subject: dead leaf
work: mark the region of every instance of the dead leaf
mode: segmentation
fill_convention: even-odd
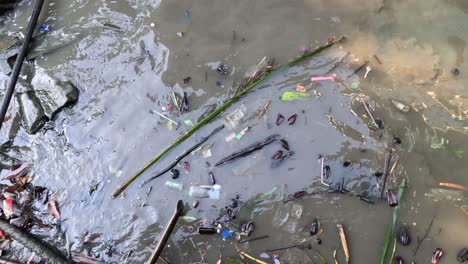
[[[18,177],[22,177],[27,175],[29,172],[32,166],[32,164],[28,162],[23,162],[19,167],[9,172],[3,179],[6,180],[14,179]]]
[[[16,178],[15,179],[17,183],[20,183],[24,185],[29,183],[32,182],[32,177],[28,176],[24,176],[26,177]]]
[[[47,209],[50,214],[56,219],[60,218],[59,206],[57,201],[54,199],[52,200],[50,200],[47,204]]]
[[[2,230],[0,230],[0,238],[2,238],[2,240],[7,241],[5,240],[9,240],[8,239],[5,234],[4,234]]]
[[[19,183],[9,186],[2,190],[3,193],[10,193],[21,192],[25,190],[25,186],[21,184],[17,184]]]

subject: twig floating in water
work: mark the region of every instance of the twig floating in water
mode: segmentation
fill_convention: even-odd
[[[385,158],[384,171],[384,175],[382,183],[382,186],[380,194],[380,198],[382,199],[385,190],[387,178],[389,174],[389,170],[390,164],[392,157],[392,151],[390,148],[386,154]]]
[[[196,144],[186,151],[176,158],[175,161],[170,164],[170,165],[160,172],[156,174],[149,179],[143,182],[141,186],[145,185],[146,184],[152,180],[157,178],[170,170],[174,167],[185,157],[195,150],[201,145],[207,141],[210,137],[218,132],[224,128],[224,124],[215,129],[207,136],[203,138]]]
[[[264,239],[270,237],[267,235],[265,235],[263,236],[256,237],[252,238],[242,239],[238,242],[241,243],[245,243],[254,241]]]
[[[242,157],[245,157],[251,154],[255,151],[259,150],[268,145],[279,140],[280,139],[278,134],[273,134],[275,135],[270,136],[263,140],[259,142],[257,142],[247,147],[228,156],[222,159],[215,164],[215,167]]]
[[[353,73],[348,76],[349,77],[353,75],[354,74],[356,74],[364,68],[369,62],[370,61],[366,61],[356,69]]]
[[[259,119],[263,116],[270,105],[272,101],[271,99],[267,101],[261,110],[259,110],[259,112],[257,114],[257,119]]]
[[[421,238],[423,239],[418,239],[418,244],[414,252],[413,256],[417,256],[416,255],[422,243],[427,237],[432,227],[433,223],[435,219],[435,216],[432,217],[434,218],[432,218],[430,223],[427,229],[426,230],[425,235]]]
[[[378,64],[382,64],[382,62],[378,56],[374,54],[373,56],[375,60],[376,60]]]
[[[296,192],[288,198],[287,199],[282,202],[284,203],[288,203],[288,202],[296,200],[308,194],[306,191],[299,191],[297,192]]]

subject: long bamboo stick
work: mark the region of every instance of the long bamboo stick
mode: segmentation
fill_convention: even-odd
[[[133,175],[114,191],[112,195],[113,198],[117,197],[134,181],[148,169],[175,147],[183,142],[202,127],[211,121],[223,111],[249,92],[255,87],[264,81],[290,67],[294,66],[308,58],[315,55],[341,41],[346,37],[342,36],[340,38],[329,41],[324,45],[319,47],[314,50],[291,61],[254,82],[220,106],[207,116],[186,132],[171,145],[165,149]]]

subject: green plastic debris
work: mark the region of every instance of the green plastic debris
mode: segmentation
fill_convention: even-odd
[[[355,82],[351,84],[351,88],[354,89],[359,89],[361,86],[360,82]]]
[[[278,186],[276,184],[271,190],[262,194],[257,195],[257,196],[255,200],[256,202],[264,200],[270,197],[278,190]]]
[[[304,99],[309,97],[310,95],[309,93],[305,93],[289,91],[285,91],[287,92],[284,92],[281,98],[281,100],[286,101],[290,101]]]
[[[184,120],[184,123],[188,126],[189,126],[193,127],[194,125],[194,124],[191,120],[187,119],[188,120]]]
[[[180,218],[188,223],[189,223],[193,222],[197,220],[198,219],[192,216],[184,216],[180,217]]]

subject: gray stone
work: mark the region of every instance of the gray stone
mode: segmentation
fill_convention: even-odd
[[[0,152],[0,169],[9,169],[14,165],[19,164],[20,162],[19,160],[8,155],[2,152]]]
[[[79,90],[73,85],[69,82],[60,82],[49,76],[42,70],[38,70],[36,74],[31,83],[35,92],[35,94],[39,101],[42,106],[45,115],[50,119],[51,119],[64,107],[74,104],[78,100],[79,94]]]
[[[22,120],[23,127],[25,128],[28,133],[33,134],[37,132],[43,125],[47,119],[44,113],[44,111],[38,99],[35,95],[34,91],[27,91],[25,92],[20,92],[15,94],[16,101]]]

